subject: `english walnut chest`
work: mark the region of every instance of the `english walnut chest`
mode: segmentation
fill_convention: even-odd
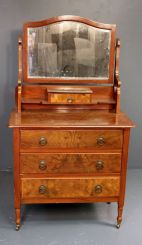
[[[122,214],[124,203],[127,163],[130,130],[134,125],[120,109],[120,83],[118,74],[119,52],[120,41],[115,39],[115,25],[102,24],[76,16],[61,16],[43,21],[25,23],[23,31],[23,37],[19,39],[19,66],[18,85],[16,88],[16,109],[12,111],[9,123],[9,127],[13,128],[14,162],[14,199],[16,214],[16,230],[20,228],[21,219],[20,210],[22,204],[48,203],[118,202],[118,207],[117,228],[119,228],[122,220]]]

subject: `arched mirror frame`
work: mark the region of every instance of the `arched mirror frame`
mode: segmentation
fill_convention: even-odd
[[[51,18],[50,19],[36,22],[28,22],[24,24],[23,31],[23,80],[24,82],[39,83],[65,83],[63,84],[72,83],[78,83],[83,84],[81,83],[87,84],[91,83],[100,84],[112,84],[114,79],[115,59],[115,53],[116,39],[115,35],[116,31],[116,25],[98,23],[88,19],[76,16],[70,16],[66,15],[68,16],[62,16]],[[71,77],[70,78],[56,77],[40,77],[42,78],[37,77],[33,78],[34,77],[28,77],[28,44],[27,46],[28,40],[28,28],[42,27],[43,26],[59,22],[61,22],[62,21],[73,21],[83,23],[88,25],[94,27],[101,29],[110,30],[111,32],[110,52],[109,65],[109,74],[108,79],[98,79],[94,77],[86,78],[88,79],[80,79],[82,78],[75,79]]]

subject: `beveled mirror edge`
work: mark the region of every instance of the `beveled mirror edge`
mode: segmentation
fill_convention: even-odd
[[[99,84],[112,84],[114,79],[115,56],[116,36],[115,37],[116,32],[116,25],[114,24],[107,24],[96,22],[92,20],[78,16],[69,15],[66,15],[62,16],[55,17],[48,19],[39,21],[27,22],[23,25],[23,79],[25,82],[34,83],[53,83],[51,82],[58,83],[62,83],[66,84],[71,83],[75,83],[77,82],[83,84],[88,84],[92,83]],[[111,31],[111,35],[110,54],[109,67],[110,67],[109,71],[109,75],[108,79],[88,78],[90,79],[74,78],[62,78],[50,77],[46,78],[43,77],[39,79],[39,77],[33,77],[35,78],[28,77],[28,70],[27,57],[28,53],[27,46],[27,32],[28,28],[33,27],[39,27],[47,25],[54,23],[60,22],[62,21],[74,21],[86,24],[97,28],[109,30]]]

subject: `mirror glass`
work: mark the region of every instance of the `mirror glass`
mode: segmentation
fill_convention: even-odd
[[[109,73],[110,44],[111,35],[111,31],[103,29],[96,28],[83,23],[72,21],[62,21],[45,26],[33,28],[28,28],[28,78],[46,78],[50,77],[63,78],[69,78],[78,79],[76,78],[87,79],[93,78],[102,79],[108,79]]]

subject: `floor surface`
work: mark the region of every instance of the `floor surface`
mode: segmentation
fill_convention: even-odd
[[[13,189],[12,172],[0,172],[0,195],[1,199],[0,204],[0,245],[68,245],[142,245],[142,228],[141,224],[142,218],[142,170],[129,170],[128,173],[127,184],[126,201],[123,216],[123,222],[119,230],[115,228],[117,212],[117,206],[113,203],[109,205],[105,203],[89,204],[69,204],[27,205],[22,208],[22,225],[20,231],[15,231],[15,221],[13,203]]]

